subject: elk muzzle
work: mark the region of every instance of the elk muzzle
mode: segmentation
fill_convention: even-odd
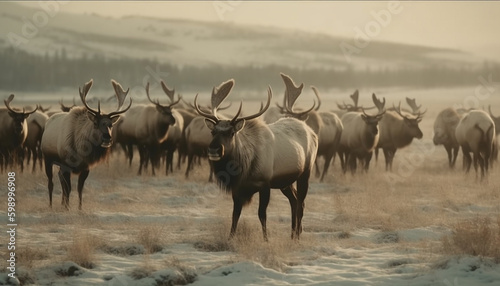
[[[219,146],[221,147],[215,148],[209,147],[208,150],[208,156],[209,160],[214,161],[219,161],[224,155],[224,146],[222,145]]]

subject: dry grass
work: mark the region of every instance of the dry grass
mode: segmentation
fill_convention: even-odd
[[[97,258],[96,253],[95,253],[102,243],[102,241],[97,237],[88,233],[78,232],[74,234],[72,242],[67,248],[67,255],[66,259],[75,263],[85,268],[91,269],[95,267]]]
[[[27,268],[31,269],[36,265],[42,260],[45,260],[49,258],[49,252],[48,248],[38,248],[40,247],[35,248],[30,246],[22,246],[24,247],[20,247],[16,254],[19,265]]]
[[[161,227],[155,226],[147,226],[140,229],[137,235],[136,239],[137,243],[143,245],[145,249],[147,254],[157,253],[163,249],[163,231]]]
[[[457,223],[452,227],[452,232],[450,235],[442,237],[442,243],[445,253],[460,255],[468,255],[494,258],[498,264],[500,261],[500,217],[497,218],[497,222],[493,223],[490,217],[484,216],[478,216],[472,219],[468,219]]]

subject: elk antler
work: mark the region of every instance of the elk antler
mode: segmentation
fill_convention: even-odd
[[[130,109],[130,108],[132,104],[132,98],[129,98],[129,104],[125,109],[120,111],[121,107],[122,107],[126,97],[128,94],[130,89],[129,88],[125,91],[121,85],[117,82],[115,80],[111,80],[112,85],[114,90],[115,90],[115,94],[118,101],[118,106],[117,110],[108,114],[111,117],[113,117],[123,113]]]
[[[417,113],[421,107],[421,106],[422,105],[418,106],[417,107],[416,100],[414,97],[413,99],[406,97],[407,104],[411,107],[412,111],[412,113]]]
[[[284,104],[285,102],[288,107],[288,108],[292,108],[299,95],[301,94],[304,85],[302,82],[298,87],[291,78],[291,77],[285,74],[281,73],[280,74],[285,84],[285,99]]]
[[[374,92],[372,95],[372,99],[375,105],[379,111],[379,112],[383,112],[381,111],[385,110],[385,105],[386,101],[384,97],[383,100],[384,101],[379,100],[376,96]]]
[[[321,99],[319,95],[319,92],[315,86],[311,86],[312,89],[316,96],[318,100],[318,105],[315,109],[315,111],[318,111],[321,105]]]
[[[175,90],[175,88],[171,89],[169,89],[167,85],[163,82],[165,81],[161,81],[161,86],[166,95],[169,97],[170,101],[170,102],[174,102]]]
[[[351,100],[352,99],[354,103],[354,108],[357,108],[358,106],[359,95],[359,91],[358,90],[354,90],[356,91],[351,95],[350,96]]]
[[[29,115],[35,112],[38,108],[38,105],[33,111],[27,112],[25,112],[25,108],[23,106],[23,110],[22,113],[17,111],[16,111],[10,107],[10,103],[14,98],[15,97],[14,94],[12,94],[7,98],[9,99],[4,100],[4,103],[6,107],[11,113],[20,114]]]
[[[206,118],[210,119],[216,123],[220,121],[217,117],[216,115],[212,114],[202,111],[198,105],[197,101],[198,95],[197,93],[194,100],[194,107],[198,114]]]
[[[270,86],[268,86],[268,97],[266,105],[262,108],[262,103],[260,111],[253,115],[248,116],[241,118],[236,119],[238,120],[250,120],[256,118],[260,116],[264,113],[266,112],[270,105],[272,97],[272,90]],[[240,108],[238,112],[238,116],[241,109],[241,105],[240,103]]]
[[[84,84],[83,88],[82,90],[79,86],[79,92],[81,100],[84,105],[88,111],[94,115],[99,115],[100,113],[100,101],[98,101],[98,111],[94,110],[88,106],[88,105],[86,102],[86,97],[89,91],[93,84],[93,79],[90,80],[90,81]]]
[[[227,81],[222,83],[217,87],[214,87],[212,91],[211,97],[212,113],[216,118],[217,116],[217,111],[219,107],[219,106],[225,99],[228,95],[232,89],[235,83],[234,79],[231,79]]]

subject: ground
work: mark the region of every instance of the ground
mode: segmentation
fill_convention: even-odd
[[[23,284],[52,285],[234,285],[495,285],[500,279],[500,268],[494,257],[498,247],[500,208],[500,167],[497,163],[483,182],[477,178],[474,171],[466,175],[461,168],[462,158],[460,154],[454,170],[449,170],[444,147],[432,145],[432,126],[437,113],[445,107],[466,102],[475,95],[476,86],[467,89],[391,90],[377,93],[378,97],[387,97],[388,102],[404,101],[404,96],[414,97],[428,110],[421,124],[424,138],[397,152],[392,173],[386,173],[382,154],[378,161],[373,160],[368,173],[341,174],[338,159],[322,184],[313,177],[306,201],[303,233],[299,242],[290,239],[290,210],[288,202],[279,190],[272,191],[268,214],[269,243],[263,240],[257,213],[258,194],[250,206],[244,209],[236,237],[228,240],[232,207],[232,198],[208,182],[208,165],[204,161],[186,180],[182,169],[166,177],[161,170],[155,177],[148,173],[138,177],[136,161],[129,169],[122,153],[116,153],[106,162],[92,169],[84,190],[83,211],[78,211],[77,178],[73,176],[69,212],[60,203],[60,184],[55,181],[54,208],[49,208],[46,176],[42,171],[16,173],[17,193],[16,273]],[[482,246],[491,243],[490,255],[463,255],[453,239],[453,234],[460,234]],[[498,96],[480,100],[480,105],[490,104],[500,115],[500,100]],[[2,258],[0,284],[14,282],[7,279],[6,260]],[[6,232],[2,232],[0,257],[8,257]],[[470,232],[460,232],[466,222],[480,230],[476,239]],[[333,109],[333,99],[325,98],[321,110]],[[6,206],[0,212],[4,225],[8,224]],[[361,97],[369,103],[368,92],[362,92]],[[0,196],[7,197],[6,189],[1,187]]]

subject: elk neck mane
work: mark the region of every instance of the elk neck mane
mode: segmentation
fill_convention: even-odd
[[[79,154],[82,158],[84,162],[90,166],[95,164],[106,158],[111,148],[104,148],[96,143],[97,138],[92,138],[92,132],[94,129],[94,123],[88,118],[86,107],[78,107],[72,109],[68,114],[68,127],[65,140],[69,144],[65,146],[71,146],[70,150],[88,150],[88,146],[92,146],[92,152],[85,152],[85,155]]]
[[[231,153],[226,155],[222,160],[213,163],[215,174],[220,185],[225,191],[230,192],[233,190],[237,190],[241,183],[246,181],[246,180],[252,173],[257,171],[259,163],[262,159],[257,151],[261,147],[257,146],[262,143],[263,130],[269,127],[259,118],[246,121],[245,126],[242,130],[235,135],[234,143],[235,145]],[[225,175],[229,175],[229,182],[224,181],[228,179],[218,173],[222,171]],[[228,172],[228,165],[231,170],[235,169],[239,172]]]

